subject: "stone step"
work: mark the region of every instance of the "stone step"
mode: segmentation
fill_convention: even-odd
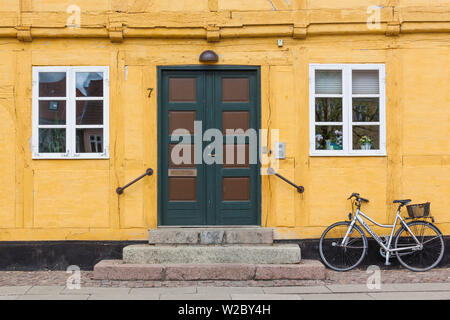
[[[300,247],[296,244],[276,244],[272,245],[256,245],[204,246],[200,245],[188,246],[184,245],[180,246],[131,245],[123,248],[123,262],[129,264],[157,264],[180,263],[239,263],[262,264],[292,264],[299,263],[301,258]]]
[[[297,264],[188,264],[125,264],[120,260],[103,260],[94,266],[94,279],[99,280],[117,280],[130,281],[137,280],[172,281],[229,280],[233,281],[254,280],[321,280],[325,279],[326,275],[325,267],[321,262],[313,260],[302,260],[302,262]]]
[[[149,243],[157,245],[173,244],[204,245],[240,244],[273,244],[273,229],[269,228],[263,228],[255,227],[253,228],[161,228],[149,230]]]

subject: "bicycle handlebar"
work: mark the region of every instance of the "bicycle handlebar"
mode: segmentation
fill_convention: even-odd
[[[358,201],[369,202],[369,200],[361,197],[360,196],[358,193],[352,193],[352,195],[346,200],[349,200],[353,198],[354,196]]]

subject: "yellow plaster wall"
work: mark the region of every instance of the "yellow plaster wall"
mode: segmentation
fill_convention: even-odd
[[[3,93],[0,87],[0,119],[2,119],[2,125],[0,129],[0,150],[2,150],[0,157],[0,194],[2,195],[0,198],[0,228],[15,228],[15,186],[16,182],[15,173],[15,157],[14,159],[16,141],[15,136],[15,128],[14,103],[12,87],[5,87]]]
[[[0,50],[0,149],[0,240],[121,240],[146,239],[148,229],[157,226],[157,85],[156,66],[198,64],[198,56],[203,50],[212,49],[218,53],[222,64],[261,65],[261,82],[262,128],[280,129],[280,141],[286,142],[287,158],[279,163],[279,173],[306,187],[306,192],[301,195],[288,185],[273,177],[262,177],[262,225],[276,228],[276,238],[317,238],[330,223],[344,219],[351,208],[346,199],[351,192],[359,192],[372,201],[363,210],[381,222],[390,222],[395,208],[391,201],[397,198],[412,198],[416,202],[431,201],[433,215],[442,231],[450,235],[449,195],[450,191],[450,108],[449,50],[450,36],[445,26],[448,22],[443,14],[427,15],[419,28],[431,28],[429,32],[418,32],[389,37],[382,33],[363,34],[357,25],[339,24],[344,20],[364,22],[366,2],[357,1],[362,9],[354,16],[341,8],[352,8],[356,1],[289,1],[292,7],[285,7],[286,1],[248,1],[242,5],[237,1],[150,1],[77,1],[84,12],[98,12],[98,21],[111,21],[106,12],[174,12],[186,10],[206,12],[187,21],[183,15],[170,16],[164,36],[156,35],[154,26],[136,28],[133,32],[124,30],[125,37],[121,43],[111,43],[105,25],[81,29],[82,38],[58,36],[58,32],[76,32],[65,28],[31,27],[32,41],[19,41],[9,27],[0,25]],[[110,160],[32,160],[30,149],[31,127],[31,70],[34,65],[104,65],[110,67]],[[387,117],[387,157],[309,157],[309,122],[308,63],[386,63]],[[319,21],[330,19],[336,23],[333,35],[326,32],[315,33],[320,24],[308,28],[312,33],[301,39],[292,38],[292,26],[282,24],[284,18],[294,24],[310,8]],[[65,17],[65,1],[31,1],[21,0],[22,11],[59,12]],[[216,18],[231,27],[220,41],[206,42],[206,26]],[[156,174],[143,180],[118,197],[114,190],[143,173],[150,166]],[[378,4],[410,9],[405,1],[386,1]],[[19,7],[9,6],[0,0],[0,12],[17,11]],[[428,1],[414,0],[414,6],[427,6]],[[448,1],[433,1],[436,6],[448,6]],[[164,20],[148,20],[150,24],[164,25]],[[284,39],[284,47],[277,47],[278,38]],[[184,23],[189,26],[188,30],[176,27]],[[145,29],[151,39],[142,36]],[[147,88],[154,88],[150,98]]]
[[[110,1],[100,0],[75,0],[77,1],[69,0],[32,0],[30,1],[21,1],[24,2],[28,2],[31,10],[29,11],[43,11],[50,12],[48,11],[58,12],[65,12],[69,6],[77,5],[82,11],[106,11],[115,7]]]
[[[58,12],[65,11],[70,5],[76,5],[83,11],[108,11],[108,10],[120,12],[142,12],[175,11],[203,11],[208,10],[208,0],[167,0],[163,1],[147,0],[79,0],[75,1],[71,0],[31,0],[31,7],[33,11],[53,11]]]

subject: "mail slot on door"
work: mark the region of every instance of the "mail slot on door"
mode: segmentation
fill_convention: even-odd
[[[169,169],[168,172],[168,176],[171,177],[196,177],[197,175],[197,169]]]

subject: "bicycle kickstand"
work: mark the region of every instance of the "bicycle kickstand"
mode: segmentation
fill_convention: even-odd
[[[389,260],[390,256],[391,253],[388,251],[386,253],[386,259],[385,264],[386,266],[390,266],[391,264]]]

